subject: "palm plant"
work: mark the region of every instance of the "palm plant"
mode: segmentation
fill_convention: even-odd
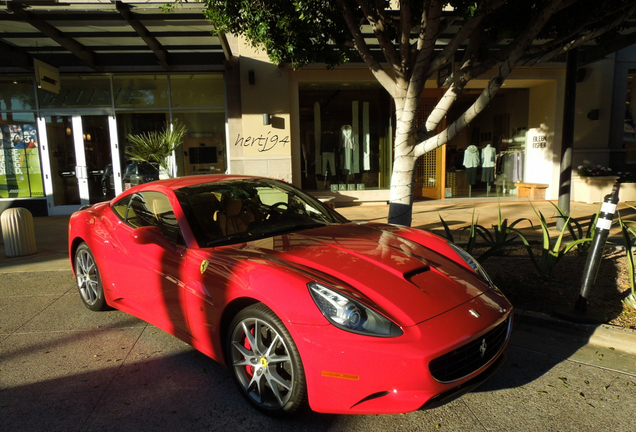
[[[187,131],[185,126],[176,119],[171,129],[167,123],[162,131],[153,131],[134,135],[130,134],[127,137],[130,143],[130,148],[126,149],[126,153],[133,161],[137,161],[158,164],[163,172],[171,178],[169,160],[175,149],[183,143],[183,139]]]

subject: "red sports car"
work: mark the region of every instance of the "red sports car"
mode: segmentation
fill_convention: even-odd
[[[289,184],[276,180],[246,176],[210,175],[162,180],[133,187],[110,202],[97,204],[74,213],[69,224],[69,252],[81,297],[87,308],[96,311],[112,307],[141,318],[192,345],[196,349],[228,367],[245,398],[260,411],[273,415],[290,414],[306,402],[315,411],[333,413],[399,413],[438,406],[478,386],[500,366],[512,325],[512,307],[472,256],[443,238],[421,230],[376,223],[353,223]]]

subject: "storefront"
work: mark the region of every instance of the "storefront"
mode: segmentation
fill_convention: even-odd
[[[309,191],[320,191],[340,192],[385,189],[389,187],[392,157],[391,134],[391,101],[389,95],[376,83],[302,83],[299,88],[300,117],[301,182],[302,188]]]
[[[558,165],[553,162],[559,158],[561,91],[563,72],[555,68],[546,70],[523,69],[517,72],[496,95],[485,110],[461,133],[443,146],[421,157],[416,167],[414,195],[415,200],[492,197],[517,197],[517,183],[530,182],[549,186],[542,191],[549,193],[557,188]],[[377,82],[361,81],[367,72],[359,69],[357,73],[359,80],[352,79],[353,71],[334,70],[320,76],[313,70],[298,73],[298,133],[292,141],[299,155],[294,176],[295,183],[317,195],[334,196],[340,205],[368,202],[384,202],[388,201],[392,163],[392,126],[395,122],[392,99]],[[462,115],[476,100],[487,81],[480,80],[463,92],[440,126],[444,128]],[[433,82],[422,93],[418,115],[418,125],[425,121],[444,93],[444,89],[435,88]],[[325,81],[328,74],[332,80]]]
[[[190,74],[61,76],[61,91],[57,94],[36,88],[30,76],[3,76],[0,80],[0,130],[2,134],[2,153],[0,157],[0,206],[18,205],[29,209],[36,215],[69,214],[83,204],[99,202],[112,197],[130,185],[131,172],[142,177],[147,173],[129,158],[126,151],[128,135],[160,130],[177,119],[186,126],[187,132],[182,148],[175,152],[174,174],[179,175],[225,172],[227,165],[225,130],[226,120],[224,81],[222,74]]]

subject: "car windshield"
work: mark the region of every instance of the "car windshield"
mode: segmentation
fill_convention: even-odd
[[[200,247],[209,247],[242,242],[333,224],[347,222],[343,217],[325,207],[314,198],[287,184],[279,181],[266,179],[246,179],[215,182],[190,186],[175,191],[188,222]]]

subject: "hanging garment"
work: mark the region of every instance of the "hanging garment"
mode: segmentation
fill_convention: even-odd
[[[314,154],[315,160],[316,170],[315,174],[321,174],[322,169],[321,162],[321,154],[323,150],[321,148],[321,137],[322,133],[321,126],[321,110],[319,102],[314,102],[314,135],[315,143]]]
[[[495,166],[495,148],[490,145],[492,144],[488,144],[482,149],[481,153],[482,167],[485,168],[491,168]]]
[[[481,181],[484,182],[489,183],[494,181],[494,167],[483,167],[482,170],[481,177]]]
[[[477,169],[476,167],[466,168],[466,173],[467,183],[472,186],[476,184],[477,180]]]
[[[371,170],[371,160],[370,137],[369,106],[369,102],[363,102],[363,124],[362,128],[363,140],[363,170],[367,171]]]
[[[326,175],[324,176],[334,175],[336,174],[335,155],[333,152],[322,152],[322,167],[324,171],[322,174]]]
[[[341,135],[340,140],[344,157],[341,163],[343,163],[343,170],[344,174],[352,174],[359,173],[359,158],[357,141],[354,135],[352,126],[348,125],[341,126]]]
[[[480,162],[479,149],[475,145],[471,145],[465,150],[464,154],[463,165],[467,168],[474,168],[478,167]]]

